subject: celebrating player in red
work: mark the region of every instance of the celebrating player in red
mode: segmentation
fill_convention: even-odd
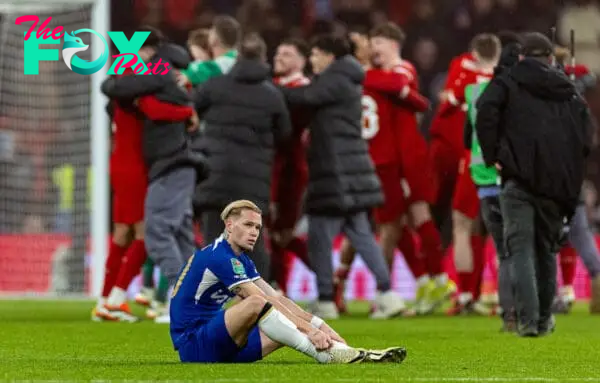
[[[419,289],[421,294],[422,306],[426,303],[425,297],[429,298],[427,302],[434,302],[433,296],[438,295],[444,298],[452,292],[453,286],[441,269],[442,252],[439,234],[432,221],[428,204],[433,200],[430,190],[431,182],[427,179],[428,153],[426,142],[418,131],[416,112],[426,111],[429,102],[418,93],[418,82],[415,69],[411,64],[401,59],[399,54],[404,35],[400,28],[391,23],[374,28],[371,35],[372,60],[376,67],[368,69],[364,83],[363,111],[364,121],[363,137],[368,140],[372,158],[377,168],[386,200],[385,205],[374,211],[374,217],[380,232],[383,251],[391,268],[396,246],[401,249],[414,274],[423,288]],[[424,260],[416,251],[413,241],[413,234],[406,225],[405,214],[410,218],[410,224],[421,238]],[[352,259],[344,248],[341,267],[336,275],[341,281],[346,276]],[[439,281],[437,285],[427,277],[429,265],[436,265],[433,275]],[[430,303],[422,311],[427,312],[433,309],[434,304]],[[355,45],[359,46],[362,40],[355,35]]]
[[[291,117],[294,129],[292,138],[285,146],[278,148],[275,157],[273,172],[272,193],[272,202],[269,225],[271,241],[271,275],[285,293],[292,259],[286,256],[288,251],[293,253],[308,266],[307,246],[304,240],[294,236],[294,229],[301,215],[301,203],[308,179],[308,167],[306,161],[306,150],[305,129],[308,124],[307,114],[300,110],[291,110]],[[291,39],[283,42],[278,46],[274,60],[274,70],[277,77],[273,80],[276,84],[289,87],[296,87],[308,85],[310,80],[303,73],[308,55],[308,46],[300,39]]]
[[[448,313],[456,314],[470,308],[472,303],[476,302],[479,297],[482,274],[485,263],[485,256],[484,252],[485,240],[482,229],[477,228],[476,221],[479,214],[479,202],[477,191],[468,168],[470,161],[470,148],[465,148],[461,142],[461,156],[453,173],[449,175],[440,176],[442,158],[448,161],[449,157],[439,156],[433,158],[437,165],[438,186],[450,187],[450,180],[453,176],[456,183],[452,189],[439,189],[437,193],[445,193],[452,190],[452,212],[454,259],[458,275],[459,295],[456,306]],[[431,144],[434,155],[442,153],[437,151],[442,143],[439,129],[443,130],[447,141],[445,142],[447,153],[453,153],[450,160],[454,161],[458,152],[454,147],[457,136],[464,142],[463,137],[465,118],[465,89],[468,85],[490,80],[500,55],[501,45],[500,41],[496,36],[489,34],[482,34],[475,37],[472,43],[473,51],[456,59],[452,62],[438,115],[436,129],[438,140]]]
[[[417,311],[423,314],[431,312],[455,291],[455,286],[442,268],[443,252],[439,233],[432,220],[429,205],[435,201],[431,185],[429,156],[426,141],[418,130],[417,113],[425,111],[421,106],[412,102],[404,102],[394,106],[394,125],[400,129],[398,139],[401,169],[407,207],[408,222],[420,239],[422,253],[425,257],[426,269],[414,270],[418,281],[417,298]],[[400,96],[418,91],[418,78],[414,66],[399,56],[404,37],[400,28],[393,24],[388,23],[374,29],[371,33],[371,43],[375,61],[384,69],[403,75],[408,83],[408,87],[404,89]],[[407,242],[412,240],[412,236],[408,230],[404,229]],[[417,257],[407,253],[406,257],[409,262]],[[412,247],[404,245],[405,251],[409,251]]]
[[[144,116],[153,120],[176,121],[186,121],[196,115],[193,108],[160,102],[153,96],[144,96],[136,101],[124,102],[111,101],[114,135],[114,148],[110,160],[110,176],[113,193],[113,212],[114,230],[105,267],[105,277],[102,295],[92,313],[92,318],[95,322],[104,320],[133,322],[138,319],[132,315],[126,301],[126,290],[133,279],[139,272],[147,256],[144,244],[144,204],[147,187],[147,171],[142,151],[142,140]],[[133,75],[133,70],[127,69],[123,75]],[[143,47],[139,54],[144,54]]]

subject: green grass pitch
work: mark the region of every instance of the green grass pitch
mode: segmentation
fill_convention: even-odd
[[[408,348],[408,357],[401,365],[321,365],[292,350],[280,350],[262,362],[245,365],[182,365],[172,348],[166,325],[157,325],[148,321],[136,324],[106,323],[91,323],[89,317],[92,302],[7,300],[0,302],[0,381],[34,380],[77,381],[158,381],[247,382],[469,382],[600,382],[600,316],[591,316],[581,307],[577,307],[574,313],[557,318],[557,332],[546,338],[524,339],[498,332],[500,324],[497,318],[469,317],[448,318],[442,315],[424,318],[402,318],[386,321],[369,321],[366,316],[366,304],[351,305],[354,316],[332,321],[332,325],[352,344],[370,349],[402,344]]]

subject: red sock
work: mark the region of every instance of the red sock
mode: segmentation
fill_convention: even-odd
[[[115,286],[127,291],[130,284],[137,274],[138,276],[147,256],[143,240],[134,240],[125,254],[116,282]]]
[[[398,249],[402,252],[406,263],[413,275],[416,280],[427,273],[424,257],[417,253],[415,239],[411,230],[405,225],[402,230],[401,237],[397,245]]]
[[[577,259],[577,255],[576,251],[573,247],[569,246],[564,246],[560,251],[560,264],[563,282],[563,285],[573,285],[575,277],[576,271]]]
[[[473,270],[471,274],[471,277],[469,290],[472,294],[474,301],[478,300],[480,296],[483,271],[485,263],[485,237],[478,235],[471,235],[471,243],[473,258]]]
[[[271,241],[271,261],[270,265],[271,269],[271,276],[277,283],[281,289],[285,292],[287,284],[286,265],[287,261],[286,258],[286,254],[285,250],[278,245],[275,241]]]
[[[421,248],[426,260],[427,269],[429,276],[435,276],[441,274],[443,271],[443,265],[442,265],[444,253],[442,247],[441,240],[439,232],[432,221],[430,220],[421,225],[417,230],[417,233],[421,240]]]
[[[497,291],[498,273],[498,266],[496,256],[496,254],[492,253],[491,252],[490,256],[486,257],[486,263],[489,268],[491,276],[492,281],[493,291]],[[484,265],[484,269],[485,271],[485,267]]]
[[[308,257],[308,253],[307,244],[302,238],[295,237],[287,244],[286,248],[293,253],[310,269],[311,269],[310,261]]]
[[[105,273],[103,289],[102,293],[102,297],[108,297],[117,280],[123,257],[128,247],[122,247],[118,245],[111,241],[109,249],[109,253],[105,265]]]

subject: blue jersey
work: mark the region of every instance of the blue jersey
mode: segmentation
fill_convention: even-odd
[[[178,280],[173,290],[170,306],[170,314],[171,318],[170,331],[172,340],[176,349],[189,332],[209,321],[223,310],[223,305],[231,298],[235,296],[231,290],[236,286],[242,283],[254,281],[260,278],[253,261],[245,254],[236,255],[227,241],[221,236],[211,244],[196,252],[191,256],[179,275]]]

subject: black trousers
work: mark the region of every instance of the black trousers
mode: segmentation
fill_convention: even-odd
[[[515,294],[515,303],[517,318],[521,330],[538,330],[551,320],[552,315],[551,308],[557,287],[555,254],[558,252],[564,226],[563,219],[560,208],[554,201],[534,195],[514,181],[510,180],[504,184],[500,197],[500,203],[504,227],[504,240],[506,256],[509,265],[511,278]]]
[[[510,272],[510,264],[507,260],[504,241],[504,228],[501,211],[499,196],[484,197],[480,200],[481,206],[481,212],[484,224],[488,232],[491,236],[494,242],[499,263],[498,278],[498,293],[500,306],[502,309],[502,317],[504,321],[514,320],[515,311],[514,295]]]
[[[205,245],[212,242],[224,232],[224,224],[220,217],[221,210],[207,210],[202,212],[201,213],[201,229]],[[258,272],[264,280],[269,281],[270,273],[270,259],[265,246],[264,237],[264,233],[261,232],[253,250],[250,254],[248,254],[255,264]],[[265,217],[263,217],[263,222],[265,221]]]

